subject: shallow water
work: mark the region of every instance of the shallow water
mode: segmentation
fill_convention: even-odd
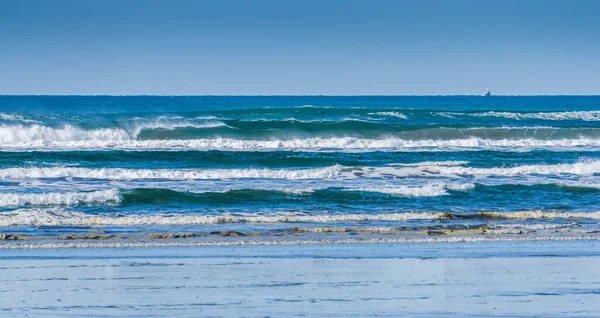
[[[13,317],[43,316],[79,317],[83,316],[104,317],[228,316],[235,317],[296,316],[322,317],[343,316],[426,316],[479,317],[483,316],[522,317],[597,317],[600,313],[597,299],[600,292],[600,250],[594,241],[553,242],[540,241],[509,244],[504,242],[403,244],[248,246],[82,249],[20,249],[3,251],[3,260],[0,264],[0,314]]]

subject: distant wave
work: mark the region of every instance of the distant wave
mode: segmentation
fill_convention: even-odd
[[[292,123],[342,123],[347,122],[370,123],[375,123],[377,122],[366,120],[367,119],[345,117],[336,119],[297,119],[293,117],[288,117],[290,118],[276,119],[259,118],[249,119],[243,119],[235,120],[229,119],[228,121],[234,122],[257,123],[277,123],[281,124]]]
[[[150,120],[143,119],[129,121],[118,127],[87,129],[68,124],[58,127],[54,127],[37,124],[0,124],[0,150],[67,150],[74,149],[97,150],[119,149],[130,150],[301,150],[324,151],[367,151],[371,150],[392,151],[492,150],[510,150],[525,151],[537,149],[556,149],[561,150],[600,147],[600,129],[591,127],[584,128],[528,127],[477,127],[453,128],[418,126],[386,125],[353,118],[344,118],[337,120],[308,120],[300,121],[292,118],[270,122],[267,126],[258,125],[254,120],[245,121],[194,120],[175,117],[159,118]]]
[[[225,127],[234,128],[225,124],[224,122],[216,120],[206,120],[199,122],[191,120],[179,119],[174,120],[164,119],[159,119],[153,120],[147,120],[135,123],[132,128],[129,134],[132,138],[139,136],[142,131],[147,130],[163,129],[164,130],[173,130],[179,128],[194,128],[199,129],[208,128]]]
[[[39,123],[39,121],[31,119],[23,115],[19,114],[4,113],[0,113],[0,120],[15,122],[35,123]]]
[[[577,111],[555,112],[539,112],[535,113],[517,112],[511,112],[489,111],[490,112],[476,113],[468,113],[472,116],[483,117],[499,117],[517,120],[528,119],[534,119],[558,121],[559,120],[571,120],[594,121],[600,121],[600,111]]]
[[[405,114],[398,112],[390,111],[386,111],[388,112],[372,112],[367,114],[372,115],[389,116],[394,117],[402,119],[408,119],[408,118]]]
[[[427,162],[406,163],[395,163],[387,164],[387,166],[404,166],[408,167],[423,166],[461,166],[465,165],[469,163],[468,161],[425,161]]]
[[[224,126],[229,127],[225,123],[217,121],[210,121],[199,123],[188,121],[174,121],[157,120],[134,123],[129,129],[118,128],[83,129],[69,124],[58,127],[50,127],[38,124],[30,125],[21,125],[23,124],[12,125],[6,124],[0,125],[0,146],[5,145],[32,144],[45,144],[79,142],[83,141],[100,143],[105,142],[111,143],[116,142],[133,141],[142,131],[156,129],[173,130],[179,128],[212,128]]]

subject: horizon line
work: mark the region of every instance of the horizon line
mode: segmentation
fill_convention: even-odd
[[[0,97],[81,97],[537,97],[598,97],[600,94],[595,94],[591,95],[585,94],[517,94],[513,95],[503,94],[495,94],[488,96],[483,96],[479,94],[434,94],[430,95],[426,94],[363,94],[352,94],[348,95],[344,94],[260,94],[204,94],[194,95],[172,94],[163,95],[159,94],[99,94],[0,94]]]

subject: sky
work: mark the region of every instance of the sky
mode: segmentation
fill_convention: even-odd
[[[590,0],[416,0],[412,1],[394,0],[251,0],[0,0],[0,94],[97,95],[462,95],[481,94],[487,87],[496,95],[600,95],[600,1]]]

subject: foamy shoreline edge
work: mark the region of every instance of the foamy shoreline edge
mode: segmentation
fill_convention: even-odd
[[[74,242],[28,243],[4,243],[0,244],[0,249],[42,249],[65,248],[134,248],[157,247],[176,247],[229,246],[241,246],[248,245],[252,246],[263,245],[304,245],[343,244],[367,244],[420,243],[461,243],[484,242],[504,242],[527,241],[600,241],[600,235],[581,235],[573,236],[570,235],[566,236],[554,236],[502,237],[471,236],[465,237],[435,237],[413,238],[380,238],[358,239],[327,239],[305,240],[249,240],[227,241],[178,241],[160,242],[138,241],[114,242]]]

